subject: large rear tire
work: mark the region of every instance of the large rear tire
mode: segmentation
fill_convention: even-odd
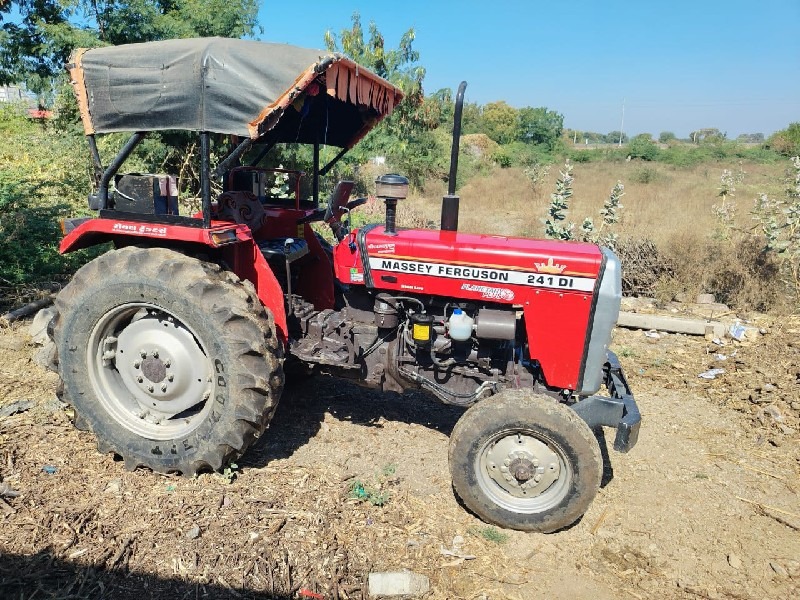
[[[58,314],[54,330],[64,400],[73,406],[77,424],[94,432],[100,451],[120,454],[129,470],[143,465],[159,472],[175,472],[190,476],[201,471],[220,469],[241,454],[265,429],[274,412],[283,387],[282,350],[271,315],[258,300],[253,286],[217,265],[169,249],[128,247],[104,254],[81,268],[56,299]]]
[[[570,409],[550,398],[525,390],[507,390],[468,409],[454,427],[449,445],[449,461],[454,489],[467,507],[484,520],[507,528],[548,533],[570,525],[585,513],[598,491],[602,473],[602,457],[597,441],[588,425]]]

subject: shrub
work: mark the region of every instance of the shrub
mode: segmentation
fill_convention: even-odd
[[[793,122],[786,129],[776,132],[767,140],[767,147],[785,156],[793,156],[800,155],[800,122]]]
[[[659,153],[659,149],[656,143],[651,138],[649,134],[640,134],[635,137],[627,147],[628,153],[632,158],[637,158],[648,161],[657,160]]]

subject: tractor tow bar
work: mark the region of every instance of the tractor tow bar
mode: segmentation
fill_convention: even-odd
[[[625,453],[634,447],[637,442],[641,420],[641,415],[632,393],[623,373],[618,358],[615,353],[607,350],[607,361],[604,367],[604,381],[610,397],[596,395],[585,398],[572,406],[573,410],[593,429],[599,426],[616,427],[614,450]]]

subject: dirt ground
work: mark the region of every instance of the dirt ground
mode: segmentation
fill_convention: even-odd
[[[25,323],[0,331],[0,409],[20,400],[34,403],[27,411],[0,418],[0,482],[21,493],[0,501],[0,598],[362,598],[368,572],[408,568],[431,579],[430,598],[501,599],[783,598],[800,597],[800,434],[800,319],[759,319],[755,324],[768,332],[755,340],[718,346],[702,338],[663,334],[656,340],[639,331],[616,330],[614,341],[644,416],[638,444],[627,456],[610,450],[602,489],[586,516],[571,528],[549,535],[491,529],[461,507],[451,491],[447,466],[448,434],[460,413],[417,394],[383,395],[323,377],[290,383],[271,427],[228,476],[217,474],[187,479],[124,470],[122,463],[98,453],[92,435],[76,430],[55,397],[56,376],[35,365]],[[697,376],[712,366],[727,371],[712,381]]]

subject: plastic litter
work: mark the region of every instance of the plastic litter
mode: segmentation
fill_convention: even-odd
[[[649,338],[656,339],[660,339],[661,335],[656,331],[655,330],[652,330],[644,332],[644,335]]]
[[[725,373],[725,369],[719,368],[713,368],[715,369],[710,369],[704,372],[699,374],[697,377],[710,380],[715,379],[719,375]]]
[[[57,471],[57,467],[49,465],[45,465],[44,467],[43,465],[42,471],[46,473],[51,475],[56,473]]]
[[[720,361],[724,361],[728,359],[728,356],[724,354],[720,353],[716,353],[715,356],[716,360]]]
[[[744,325],[737,321],[737,322],[731,325],[729,329],[729,333],[730,337],[738,341],[742,341],[745,337],[746,329]]]

